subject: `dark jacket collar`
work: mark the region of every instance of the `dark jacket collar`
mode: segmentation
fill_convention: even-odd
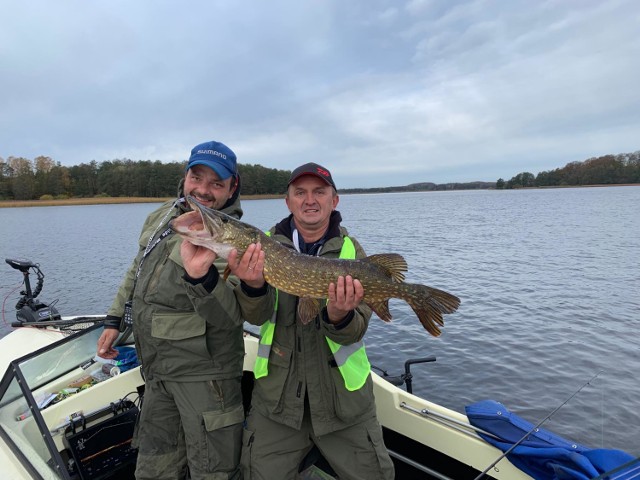
[[[340,212],[335,209],[331,214],[328,229],[324,236],[325,240],[341,236],[340,230],[340,226],[342,219]],[[288,216],[281,220],[275,227],[275,234],[283,235],[292,241],[293,230],[292,226],[294,225],[293,221],[293,215],[291,214]]]

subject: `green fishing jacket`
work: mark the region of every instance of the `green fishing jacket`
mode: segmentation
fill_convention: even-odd
[[[363,340],[347,345],[342,345],[327,337],[327,341],[335,362],[344,379],[345,386],[350,392],[362,388],[370,374],[371,367],[367,357]],[[261,378],[268,375],[268,361],[275,331],[275,323],[277,318],[278,298],[278,291],[276,291],[276,300],[273,314],[270,320],[261,325],[259,347],[254,368],[255,378]],[[341,259],[356,259],[356,252],[354,242],[347,236],[343,236],[343,244],[339,257]]]
[[[204,283],[192,284],[184,279],[185,272],[180,255],[181,237],[171,232],[153,248],[144,260],[135,288],[133,299],[134,335],[137,350],[146,380],[195,381],[239,377],[242,373],[244,352],[242,319],[232,283],[226,282],[212,271]],[[121,317],[132,288],[139,264],[152,234],[157,238],[166,230],[169,221],[185,211],[185,206],[172,206],[174,202],[167,202],[147,217],[140,234],[138,254],[128,271],[108,312],[110,316]],[[236,199],[234,203],[221,211],[236,217],[241,217],[240,201]],[[261,300],[248,298],[245,302],[249,310],[251,303]],[[224,269],[226,261],[219,261],[218,270]],[[214,287],[210,293],[205,285],[211,286],[217,280]]]
[[[370,374],[361,388],[349,392],[333,357],[327,338],[338,344],[349,345],[359,341],[364,337],[372,311],[365,305],[361,305],[355,310],[352,320],[343,325],[334,325],[324,320],[322,314],[306,326],[296,319],[297,297],[280,291],[278,295],[278,305],[273,339],[269,355],[268,374],[256,380],[253,392],[252,408],[275,421],[299,429],[304,412],[306,395],[315,434],[321,435],[342,429],[375,416],[375,409],[372,380]],[[244,318],[252,324],[261,325],[270,319],[274,311],[275,297],[273,288],[269,287],[271,299],[249,314],[245,313]],[[339,234],[328,239],[323,246],[320,256],[338,259],[343,245],[343,237],[349,234],[345,228],[335,226]],[[271,238],[292,247],[291,239],[271,228]],[[357,258],[366,256],[361,246],[354,238],[350,237],[354,244]],[[339,226],[339,213],[333,212],[338,215],[337,220]]]

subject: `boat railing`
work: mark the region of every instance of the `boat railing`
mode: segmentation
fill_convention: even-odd
[[[425,408],[419,409],[412,407],[405,402],[401,402],[399,407],[421,416],[443,424],[448,427],[453,428],[463,433],[479,438],[476,433],[482,433],[497,440],[502,440],[501,438],[491,433],[476,427],[467,422],[460,421],[450,416],[438,413]]]

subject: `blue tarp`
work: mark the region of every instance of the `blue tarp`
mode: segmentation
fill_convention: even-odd
[[[97,356],[93,357],[95,361],[101,363],[116,366],[119,368],[121,373],[125,372],[140,365],[135,348],[128,346],[118,346],[114,349],[118,351],[118,355],[113,359],[108,359]]]
[[[539,427],[509,453],[508,458],[514,465],[537,480],[590,480],[634,460],[635,457],[621,450],[605,449],[593,449],[567,440]],[[507,410],[501,403],[491,400],[484,400],[464,408],[471,425],[491,433],[504,441],[499,441],[487,435],[478,433],[484,440],[505,452],[525,436],[535,426]],[[621,480],[631,479],[633,474],[630,469],[628,476],[619,471],[614,478]],[[637,469],[633,471],[638,475]]]

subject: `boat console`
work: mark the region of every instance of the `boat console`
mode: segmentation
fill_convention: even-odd
[[[114,376],[109,375],[107,368],[94,360],[96,344],[103,328],[97,324],[11,362],[0,384],[0,435],[35,478],[81,479],[132,478],[136,452],[131,443],[138,413],[139,401],[144,385],[139,366]],[[33,336],[35,329],[20,329]]]

